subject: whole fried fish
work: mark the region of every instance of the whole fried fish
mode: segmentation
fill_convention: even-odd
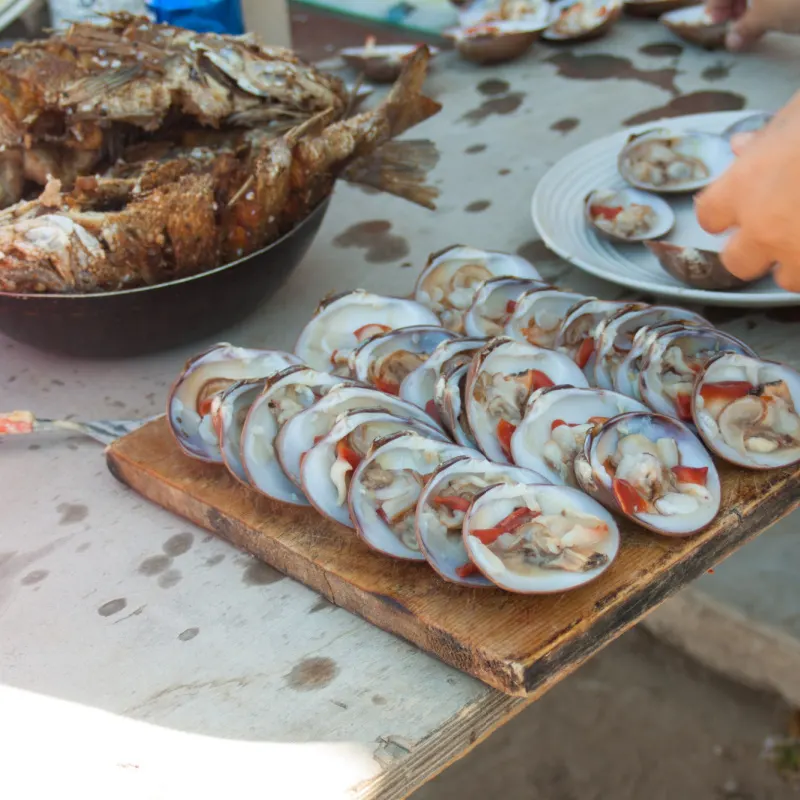
[[[20,203],[0,213],[0,290],[16,292],[93,292],[153,284],[202,272],[263,248],[300,222],[329,195],[337,178],[350,176],[430,207],[433,191],[421,184],[425,172],[435,161],[435,150],[429,142],[393,142],[389,140],[440,111],[439,104],[421,94],[430,52],[423,46],[413,55],[386,99],[376,109],[342,120],[334,107],[325,110],[280,136],[271,136],[255,130],[215,148],[176,146],[167,142],[138,148],[147,159],[137,164],[119,164],[103,177],[79,178],[73,191],[64,193],[50,183],[38,200]]]

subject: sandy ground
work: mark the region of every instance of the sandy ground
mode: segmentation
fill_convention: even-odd
[[[798,800],[800,794],[779,777],[774,766],[760,757],[765,738],[787,734],[791,712],[778,700],[725,681],[639,630],[632,630],[431,783],[412,796],[414,800],[465,800],[502,797],[506,800],[764,800]]]

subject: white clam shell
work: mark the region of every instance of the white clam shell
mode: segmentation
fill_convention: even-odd
[[[525,293],[538,289],[551,289],[550,285],[535,279],[524,279],[501,277],[486,280],[475,294],[472,304],[464,317],[464,330],[468,336],[489,338],[502,335],[508,320],[513,312],[517,300]]]
[[[541,289],[537,288],[520,296],[516,302],[516,306],[505,327],[505,336],[534,345],[552,349],[568,312],[581,302],[590,299],[578,293],[555,289]]]
[[[760,131],[770,123],[775,114],[764,112],[759,112],[748,116],[732,124],[722,134],[727,140],[735,135],[741,133],[747,133]]]
[[[604,35],[620,17],[622,9],[622,0],[558,0],[551,4],[551,23],[541,36],[544,40],[553,42],[584,41]]]
[[[597,578],[611,566],[618,552],[620,543],[619,529],[612,515],[596,501],[578,490],[562,486],[519,484],[508,484],[490,488],[476,498],[466,515],[463,526],[463,536],[466,549],[471,559],[486,577],[501,588],[508,591],[526,594],[547,594],[575,589]],[[560,569],[531,569],[528,575],[509,569],[506,563],[470,533],[474,530],[490,528],[515,510],[524,507],[540,509],[542,515],[555,516],[574,514],[591,518],[608,527],[605,535],[593,548],[606,557],[605,564],[584,572],[573,572]]]
[[[222,392],[218,403],[212,411],[212,422],[218,434],[220,449],[224,464],[234,477],[247,486],[251,485],[242,461],[242,435],[247,416],[252,406],[265,386],[265,379],[238,382]]]
[[[654,194],[631,188],[621,189],[599,189],[592,192],[587,196],[585,204],[585,216],[592,229],[605,238],[622,243],[639,242],[664,236],[675,226],[675,213],[664,199]],[[635,206],[646,206],[651,208],[654,215],[654,220],[651,226],[644,230],[627,235],[617,226],[606,227],[603,217],[594,212],[598,207],[615,208],[622,208],[623,212],[630,211]]]
[[[469,370],[470,364],[456,364],[444,370],[437,380],[435,390],[435,403],[440,421],[450,435],[457,443],[466,447],[476,448],[477,446],[471,431],[463,422],[464,400],[466,381]]]

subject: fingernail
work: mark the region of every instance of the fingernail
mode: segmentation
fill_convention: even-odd
[[[744,45],[744,39],[737,31],[729,31],[726,37],[726,48],[733,51],[742,49]]]

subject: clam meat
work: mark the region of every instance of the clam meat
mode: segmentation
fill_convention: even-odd
[[[515,310],[518,299],[527,292],[538,289],[553,288],[540,280],[500,277],[489,279],[484,282],[475,294],[472,304],[464,317],[464,330],[469,337],[483,337],[488,338],[502,335],[509,319]]]
[[[576,305],[589,299],[581,294],[557,289],[541,289],[537,288],[521,295],[516,302],[514,310],[505,326],[505,335],[520,341],[524,341],[536,346],[553,349],[555,341],[567,315]]]
[[[582,464],[576,461],[576,477],[584,490],[641,525],[664,535],[685,536],[700,531],[712,522],[720,509],[720,481],[715,465],[705,447],[684,424],[672,418],[650,413],[630,413],[613,418],[587,437]]]
[[[659,197],[636,189],[629,188],[618,190],[595,190],[587,196],[585,206],[586,218],[590,225],[606,238],[623,243],[641,241],[658,238],[667,234],[675,224],[675,215],[669,204]]]
[[[685,328],[657,333],[643,359],[639,379],[639,390],[642,400],[654,411],[692,424],[692,397],[695,380],[711,359],[723,352],[731,352],[751,356],[756,355],[747,345],[730,335],[715,329],[705,328]]]
[[[438,345],[456,338],[456,334],[439,326],[412,326],[397,329],[371,337],[359,345],[350,355],[350,371],[355,378],[389,394],[397,395],[404,379],[423,364]]]
[[[629,397],[606,390],[566,387],[554,387],[531,397],[522,420],[511,438],[511,453],[515,464],[537,471],[554,484],[578,485],[574,473],[574,463],[577,456],[583,452],[586,438],[595,429],[615,416],[636,411],[648,411],[643,404]]]
[[[491,585],[470,560],[464,545],[463,526],[465,516],[476,496],[491,486],[502,484],[536,484],[547,483],[543,477],[532,471],[516,467],[499,465],[481,458],[459,458],[445,464],[430,477],[418,499],[416,515],[416,527],[420,550],[437,573],[450,582],[473,587],[487,587]]]
[[[725,353],[711,360],[695,385],[693,399],[694,420],[701,437],[712,452],[737,465],[753,469],[766,469],[786,466],[800,462],[800,416],[798,410],[800,399],[800,375],[787,366],[735,353]]]
[[[355,290],[329,299],[321,303],[314,315],[304,328],[295,347],[295,354],[312,368],[341,375],[349,375],[349,358],[352,350],[372,336],[402,327],[421,325],[437,326],[439,321],[433,312],[413,300],[377,295],[361,290]]]
[[[473,359],[466,382],[465,403],[470,429],[480,449],[488,458],[499,463],[509,463],[511,458],[511,438],[523,416],[529,397],[537,390],[557,385],[587,386],[587,382],[582,372],[573,361],[564,355],[506,338],[496,338],[485,346]]]
[[[353,473],[367,455],[376,440],[404,431],[412,431],[447,442],[446,437],[431,424],[408,418],[403,418],[379,409],[360,409],[346,412],[339,417],[328,434],[315,443],[303,456],[300,467],[300,480],[304,493],[316,510],[326,517],[349,527],[355,527],[348,506],[348,493]],[[410,532],[413,538],[413,524]]]
[[[396,558],[415,560],[424,560],[416,534],[416,515],[417,503],[430,475],[443,464],[459,457],[478,458],[479,454],[473,450],[411,432],[402,432],[375,442],[370,454],[362,460],[353,473],[349,488],[349,511],[359,536],[374,549]]]
[[[535,267],[523,258],[515,255],[483,250],[461,245],[456,245],[431,255],[416,284],[415,300],[429,308],[437,314],[443,326],[458,333],[464,333],[464,316],[471,306],[477,290],[486,280],[503,276],[537,280],[541,278]]]
[[[584,41],[600,37],[606,33],[621,15],[622,4],[621,0],[559,0],[553,4],[553,12],[557,17],[542,34],[542,38],[549,41]]]
[[[188,361],[170,391],[168,400],[167,417],[172,434],[183,451],[194,458],[215,463],[222,463],[218,434],[213,428],[211,411],[219,393],[237,381],[266,377],[288,366],[301,363],[296,356],[279,351],[246,349],[222,342]]]
[[[508,591],[529,594],[549,593],[573,589],[596,578],[608,568],[618,552],[620,540],[618,527],[612,516],[597,502],[576,489],[560,486],[517,484],[507,484],[492,487],[476,498],[464,517],[463,532],[465,546],[471,560],[483,574],[499,587]]]

